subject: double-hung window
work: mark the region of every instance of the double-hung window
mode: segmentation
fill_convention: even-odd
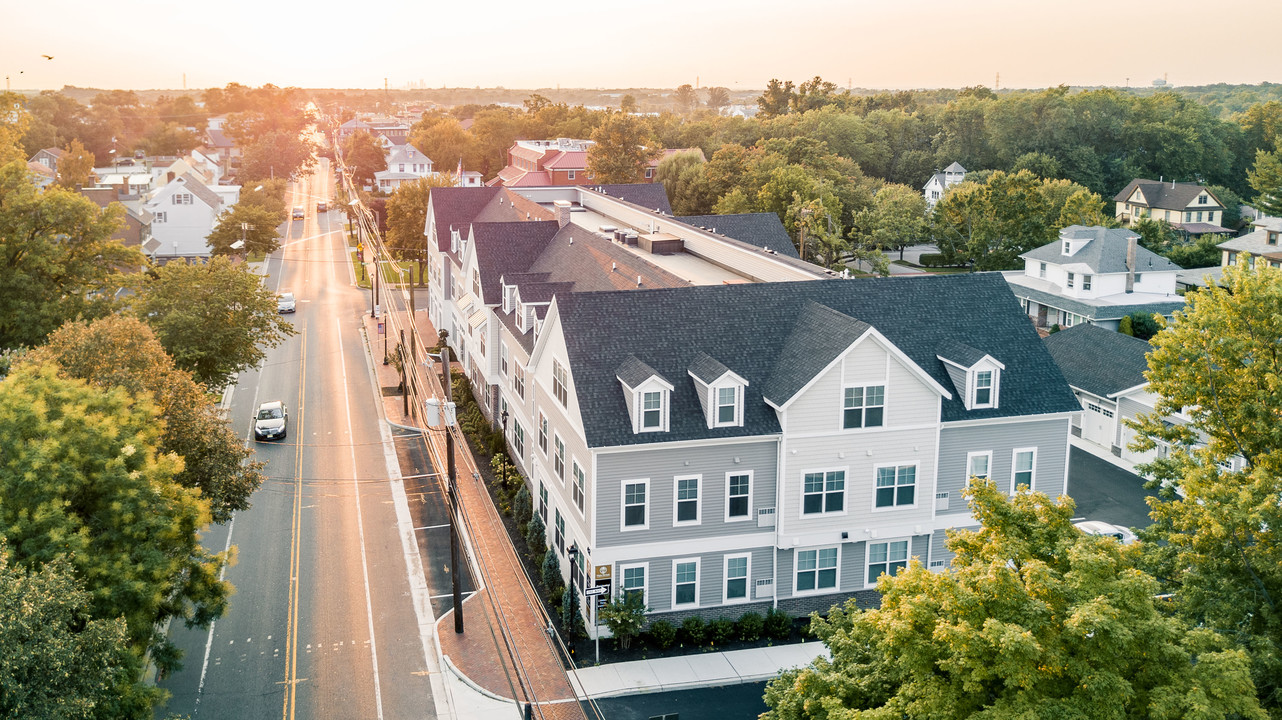
[[[915,502],[916,465],[880,466],[876,470],[875,508],[883,508],[901,506],[912,506]]]
[[[545,415],[540,412],[538,419],[538,443],[541,451],[546,457],[548,450],[548,421]]]
[[[573,467],[572,471],[573,475],[573,499],[581,514],[585,512],[585,475],[583,470],[577,461],[573,461]]]
[[[893,540],[868,544],[867,585],[872,587],[882,574],[894,575],[907,566],[908,556],[908,540]]]
[[[994,372],[991,370],[980,371],[975,374],[975,381],[974,406],[979,407],[988,406],[992,404]]]
[[[554,450],[553,463],[554,471],[560,481],[564,484],[565,478],[565,444],[558,434],[554,434]]]
[[[647,512],[647,497],[648,483],[644,481],[636,481],[623,484],[623,529],[643,529],[648,527]]]
[[[744,600],[748,599],[749,569],[750,555],[734,555],[725,557],[725,588],[724,595],[727,602],[739,600]]]
[[[1082,290],[1092,290],[1092,275],[1082,275]]]
[[[717,387],[716,420],[716,425],[733,425],[737,422],[738,387]]]
[[[555,396],[563,407],[568,407],[568,378],[566,370],[555,358],[553,361],[553,391]]]
[[[548,498],[548,491],[546,485],[540,481],[539,486],[540,510],[540,514],[546,527],[547,520]]]
[[[517,420],[513,419],[513,446],[517,459],[524,460],[524,453],[525,433],[523,428]]]
[[[1066,276],[1066,280],[1067,288],[1074,288],[1075,273],[1069,272]]]
[[[193,196],[188,193],[175,193],[172,197],[172,204],[177,205],[189,205],[193,204]]]
[[[844,510],[845,470],[834,470],[805,473],[803,477],[803,489],[802,514],[806,515],[841,512]]]
[[[751,473],[739,473],[727,475],[727,505],[726,520],[731,521],[748,519],[750,515],[751,503],[750,497],[751,489]]]
[[[640,593],[644,600],[646,588],[646,565],[637,565],[635,566],[621,566],[621,589],[623,597],[635,593]]]
[[[509,352],[507,346],[500,341],[500,375],[506,377],[508,373],[509,363]]]
[[[642,393],[642,421],[641,426],[643,430],[658,429],[662,428],[662,403],[663,393],[660,391],[650,391]]]
[[[555,531],[554,536],[555,540],[555,544],[558,554],[564,554],[564,526],[565,528],[564,518],[558,508],[555,511]]]
[[[700,477],[696,476],[689,477],[679,477],[675,479],[675,507],[674,524],[698,524],[700,520],[699,504]]]
[[[698,605],[698,580],[699,560],[695,559],[675,560],[673,567],[673,606]]]
[[[845,388],[843,412],[843,428],[861,428],[882,426],[884,419],[885,385],[853,387]]]
[[[973,452],[968,454],[967,467],[967,477],[966,484],[969,486],[971,478],[988,479],[990,476],[991,452]]]
[[[525,391],[525,371],[523,366],[519,363],[513,363],[513,373],[512,378],[513,384],[513,388],[518,398],[523,400]]]
[[[1013,463],[1012,494],[1021,485],[1026,485],[1029,489],[1033,489],[1036,449],[1029,449],[1015,449],[1013,457]]]
[[[819,590],[828,590],[837,588],[838,547],[830,547],[807,550],[799,550],[796,554],[796,591],[800,593]]]

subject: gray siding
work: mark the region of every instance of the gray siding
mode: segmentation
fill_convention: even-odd
[[[1068,446],[1069,417],[979,426],[959,427],[944,425],[940,433],[939,468],[937,493],[949,492],[949,509],[938,511],[939,515],[967,514],[969,509],[961,494],[967,479],[967,453],[972,452],[991,451],[990,476],[1004,493],[1011,491],[1013,452],[1015,448],[1037,447],[1037,453],[1034,471],[1034,490],[1055,497],[1063,493]]]
[[[700,614],[688,612],[724,606],[737,609],[729,612],[728,617],[735,617],[751,608],[747,607],[761,602],[753,599],[753,588],[756,580],[770,578],[772,571],[773,546],[741,549],[729,552],[695,553],[648,558],[647,582],[648,590],[646,604],[652,613],[680,612],[690,614]],[[724,604],[724,571],[726,555],[737,555],[750,554],[748,586],[748,600]],[[673,574],[675,561],[699,559],[698,583],[698,605],[673,607]],[[623,561],[615,566],[616,590],[621,587],[622,566],[637,564]]]
[[[944,366],[951,379],[956,394],[964,398],[966,393],[966,371],[953,365],[945,363]]]
[[[598,452],[595,478],[596,546],[604,547],[766,532],[757,526],[756,509],[775,507],[777,444],[773,438],[761,442],[667,448],[660,446],[638,451]],[[622,500],[621,493],[623,482],[649,479],[648,508],[648,530],[621,531]],[[700,524],[674,526],[674,478],[700,475]],[[727,484],[726,473],[752,471],[749,520],[725,522]]]
[[[936,530],[929,536],[930,550],[930,559],[927,565],[928,568],[938,571],[945,569],[949,566],[954,555],[946,546],[946,530],[941,528]],[[943,562],[942,566],[935,566],[932,568],[931,565],[938,562]],[[924,557],[922,562],[927,562]]]

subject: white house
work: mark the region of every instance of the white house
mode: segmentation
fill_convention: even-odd
[[[375,179],[379,190],[383,192],[391,192],[398,188],[402,183],[433,176],[435,175],[431,159],[406,142],[405,144],[392,144],[387,149],[387,170],[375,173]]]
[[[157,190],[143,206],[151,215],[152,237],[143,246],[144,251],[154,260],[162,263],[178,259],[186,260],[209,257],[212,251],[206,238],[214,227],[221,212],[238,198],[239,187],[231,186],[218,189],[226,191],[230,202],[190,173],[176,178]]]
[[[950,186],[963,182],[967,170],[957,162],[953,162],[942,172],[934,174],[923,187],[923,195],[929,208],[933,208],[942,197],[946,189]]]

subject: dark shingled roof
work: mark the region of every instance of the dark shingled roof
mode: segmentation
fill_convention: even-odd
[[[556,298],[589,447],[779,434],[777,414],[764,401],[764,397],[784,397],[810,380],[805,371],[786,372],[787,366],[803,364],[816,371],[837,355],[838,335],[848,339],[863,322],[873,326],[945,389],[952,381],[937,354],[947,340],[963,342],[1001,359],[1005,366],[1000,407],[967,411],[958,396],[942,401],[942,421],[990,418],[1077,411],[1081,407],[1000,273],[969,274],[690,287],[622,292],[570,293]],[[669,433],[635,435],[616,373],[630,354],[673,382]],[[700,352],[711,356],[747,380],[743,427],[709,427],[687,371]],[[947,320],[940,320],[940,308],[948,308]]]
[[[1064,228],[1060,233],[1060,239],[1024,253],[1019,257],[1059,264],[1085,264],[1095,273],[1127,273],[1126,258],[1130,237],[1139,238],[1138,234],[1126,229],[1081,226],[1075,225]],[[1136,272],[1173,271],[1182,269],[1169,260],[1142,247],[1136,246]],[[1086,241],[1073,255],[1067,256],[1062,253],[1063,240]]]
[[[1130,202],[1129,198],[1137,187],[1141,189],[1147,203],[1147,207],[1182,211],[1190,205],[1201,192],[1205,190],[1215,202],[1201,207],[1208,209],[1222,209],[1224,204],[1207,188],[1195,183],[1176,183],[1156,181],[1141,178],[1133,180],[1113,198],[1115,202]]]
[[[457,228],[464,234],[475,216],[500,192],[501,188],[491,187],[466,187],[464,188],[434,188],[430,189],[431,207],[435,221],[437,233],[436,241],[438,250],[448,253],[450,245],[450,228]]]
[[[728,367],[705,353],[701,351],[696,354],[687,370],[697,378],[706,384],[710,384],[730,371]]]
[[[1148,368],[1147,353],[1152,349],[1149,342],[1091,324],[1081,324],[1049,335],[1044,342],[1051,355],[1070,385],[1100,397],[1106,397],[1147,383],[1144,374]]]
[[[777,361],[762,389],[763,398],[777,406],[784,405],[811,380],[857,340],[871,329],[870,325],[810,300],[805,300],[799,309],[790,333],[782,345]]]
[[[724,236],[794,258],[800,257],[797,250],[783,225],[776,214],[767,212],[718,215],[705,215],[683,216],[675,218],[692,226],[706,228]]]
[[[667,215],[673,214],[664,186],[657,183],[620,184],[591,185],[586,187],[606,195],[620,199],[650,210],[658,210]]]
[[[633,355],[628,355],[616,371],[616,378],[634,389],[652,377],[663,377],[660,373]]]
[[[531,264],[552,240],[560,228],[556,222],[542,221],[529,222],[475,223],[471,227],[478,267],[483,268],[481,274],[481,301],[486,304],[494,305],[502,302],[500,280],[504,275],[528,272]]]
[[[937,355],[953,362],[964,368],[971,368],[989,354],[978,350],[964,343],[952,340],[942,342]]]

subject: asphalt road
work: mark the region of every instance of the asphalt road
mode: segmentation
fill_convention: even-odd
[[[1076,504],[1075,517],[1103,521],[1127,527],[1146,527],[1151,523],[1145,498],[1157,493],[1143,488],[1144,480],[1133,473],[1118,467],[1074,446],[1070,451],[1068,492]]]
[[[208,631],[173,626],[169,634],[184,653],[184,668],[159,682],[173,697],[156,715],[185,714],[193,718],[435,718],[423,625],[431,621],[419,557],[405,526],[412,524],[402,499],[398,526],[396,486],[389,481],[389,458],[395,467],[395,448],[383,438],[359,318],[368,309],[366,295],[353,285],[338,214],[317,216],[314,203],[331,198],[332,181],[324,161],[316,174],[297,184],[291,204],[306,208],[306,219],[286,224],[282,249],[268,261],[267,287],[295,292],[299,310],[289,319],[299,333],[268,352],[261,368],[241,375],[229,405],[232,422],[252,442],[251,419],[258,402],[280,399],[290,408],[288,438],[280,442],[252,444],[268,478],[252,499],[253,507],[205,533],[204,544],[218,550],[234,545],[237,561],[226,570],[226,577],[237,589],[227,614]]]
[[[596,700],[604,720],[649,720],[653,718],[667,716],[668,720],[740,720],[756,718],[768,709],[763,699],[766,682],[759,682],[738,685],[636,695]]]

